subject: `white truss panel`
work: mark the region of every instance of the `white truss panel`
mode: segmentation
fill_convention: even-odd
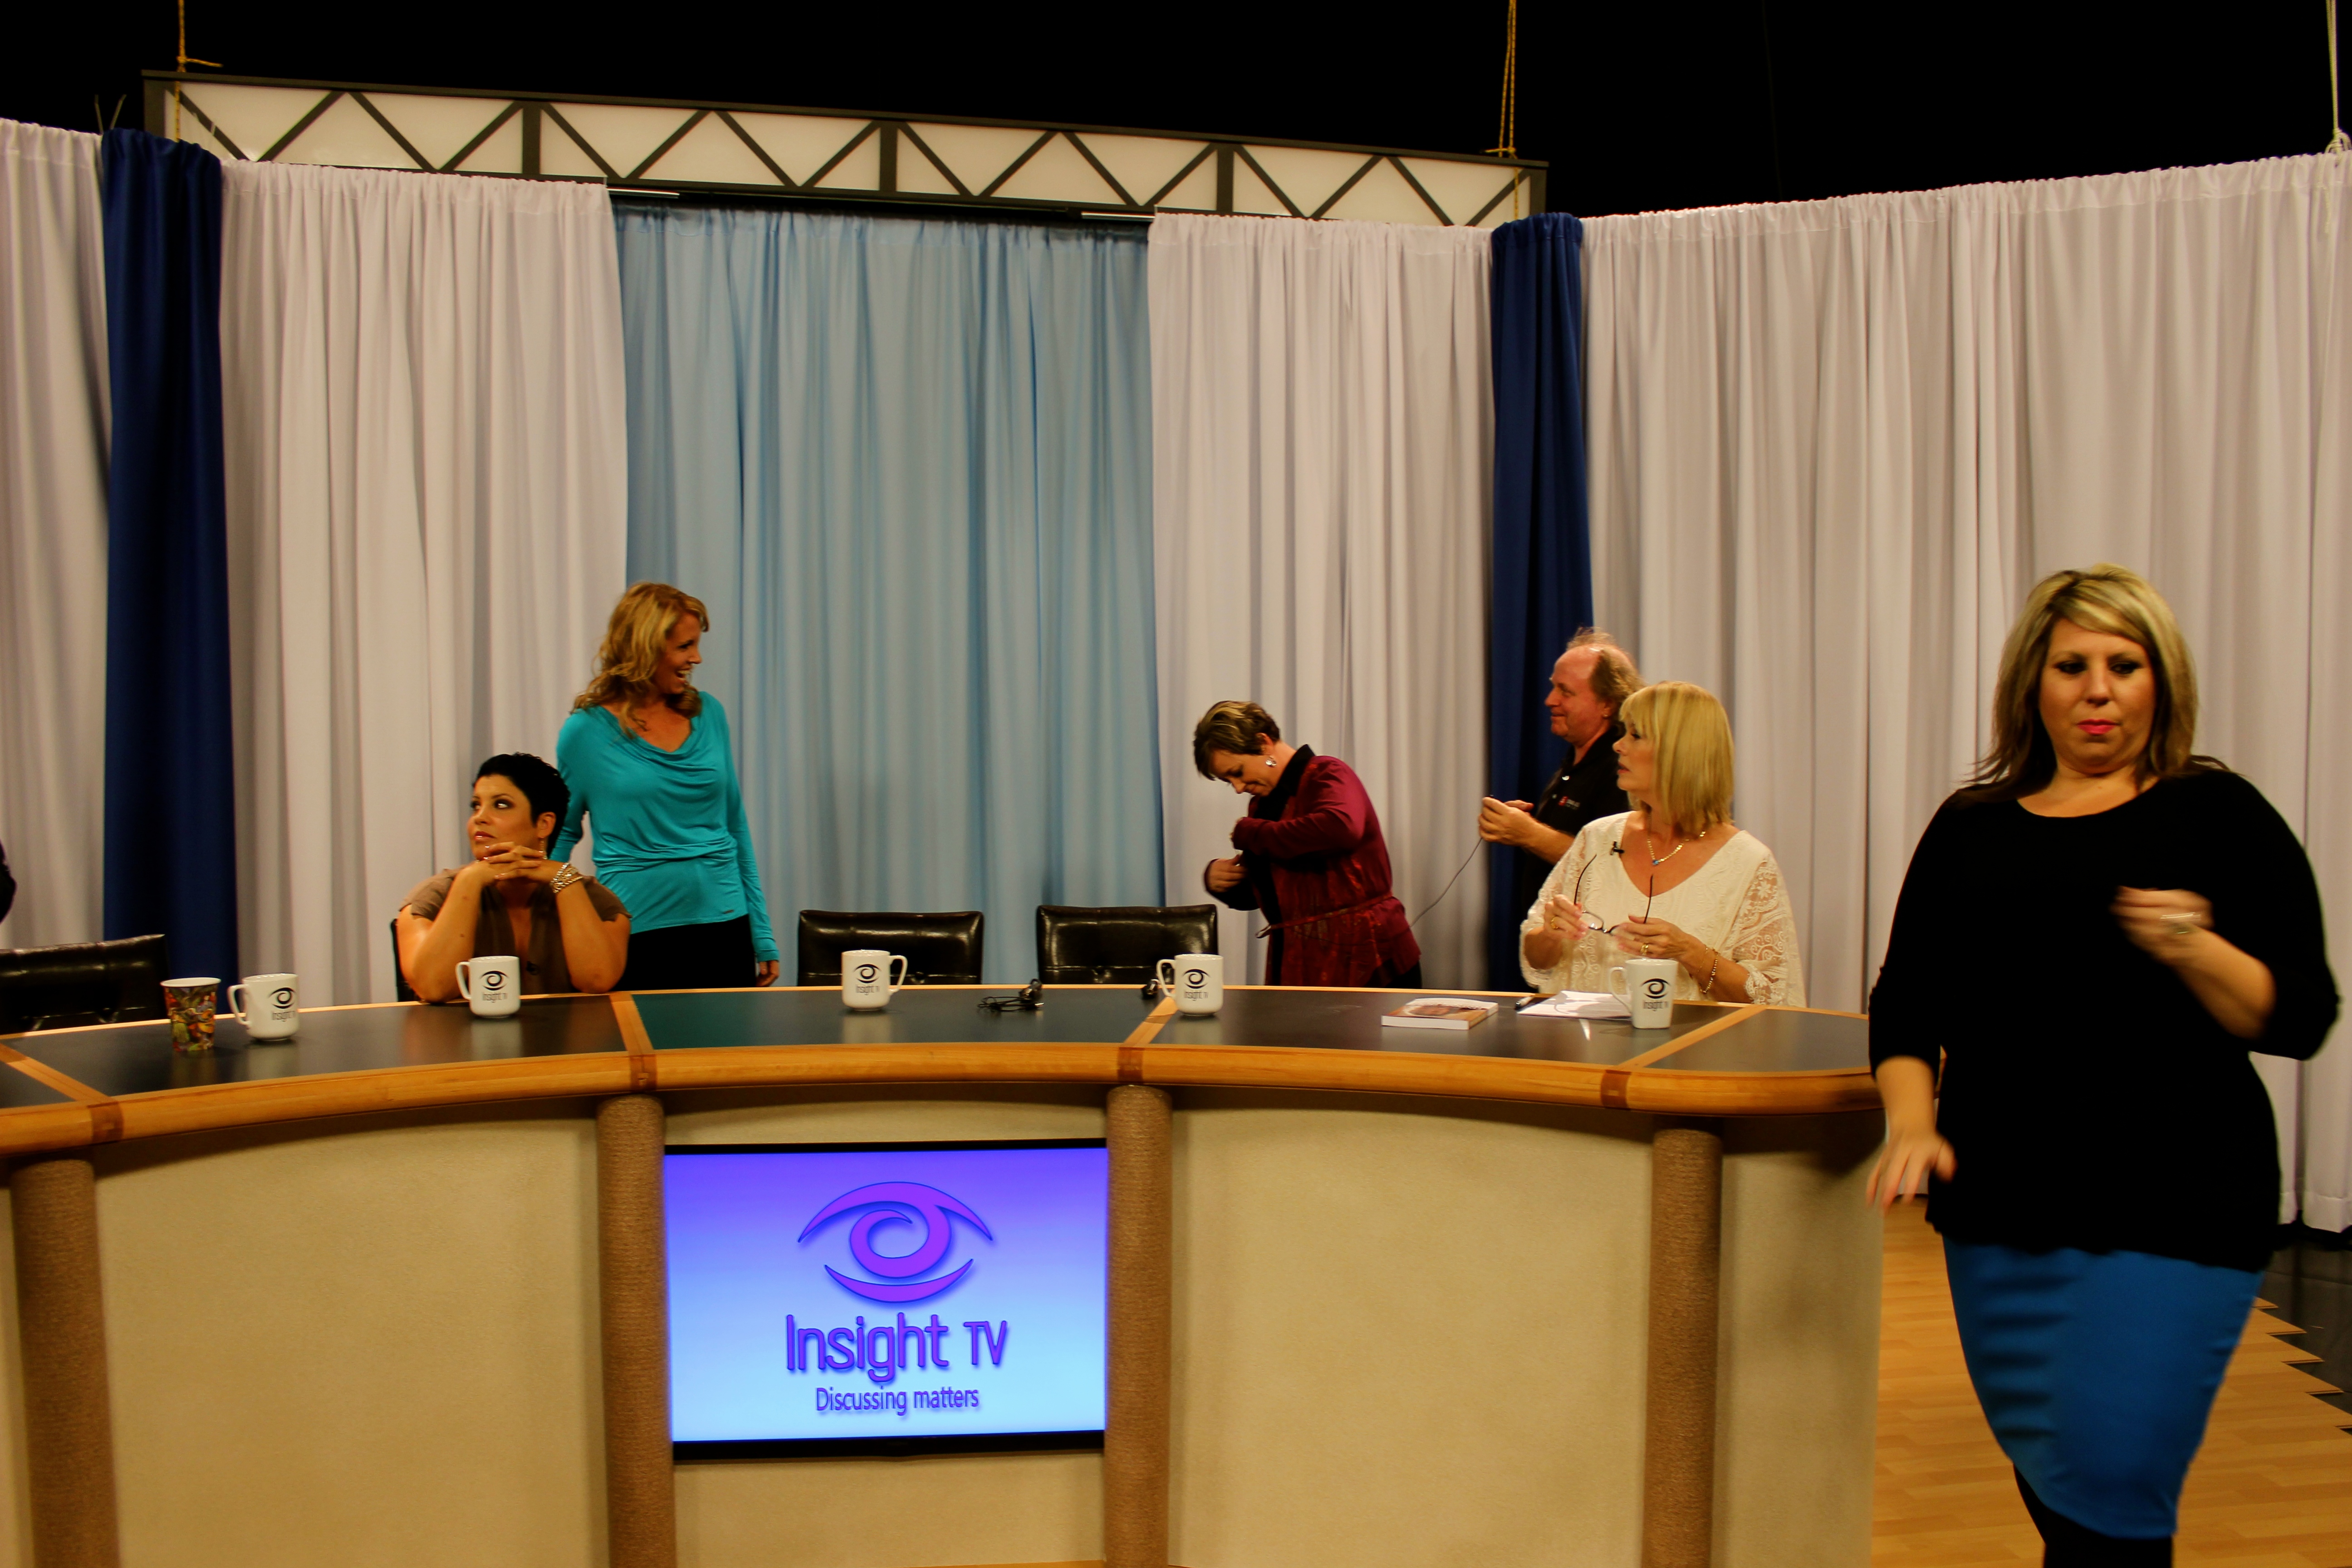
[[[1532,214],[1531,191],[1528,182],[1520,178],[1516,207],[1512,196],[1507,195],[1484,217],[1478,221],[1476,226],[1490,229]]]
[[[1433,225],[1438,220],[1391,163],[1384,160],[1325,214],[1328,218]]]
[[[1504,207],[1508,208],[1511,170],[1423,158],[1406,158],[1402,160],[1454,225],[1466,224],[1499,195]]]
[[[278,155],[278,163],[415,170],[418,166],[357,100],[347,95],[336,100]]]
[[[191,95],[182,108],[180,133],[176,139],[197,146],[224,161],[236,161],[240,154],[233,152],[212,132],[208,131],[194,111],[197,100]]]
[[[693,116],[693,110],[625,105],[559,103],[556,109],[620,176],[626,177]],[[543,153],[554,141],[570,141],[551,120],[542,129]]]
[[[1148,203],[1207,145],[1196,140],[1141,137],[1083,132],[1079,138],[1139,203]],[[1213,153],[1202,167],[1212,169],[1211,205],[1213,201]]]
[[[487,174],[517,175],[522,172],[522,129],[520,114],[509,118],[458,166],[463,172]]]
[[[444,166],[508,107],[505,100],[396,93],[368,96],[370,100],[436,169]]]
[[[592,157],[575,142],[551,116],[542,120],[540,137],[541,174],[549,176],[603,180],[603,173]]]
[[[1234,162],[1232,193],[1234,212],[1237,214],[1287,216],[1292,215],[1280,198],[1237,154]]]
[[[754,153],[716,113],[704,118],[646,171],[644,179],[778,187],[777,179]]]
[[[1122,205],[1118,195],[1064,135],[1055,135],[995,192],[1001,197],[1110,205]]]
[[[926,156],[911,136],[902,134],[898,137],[896,182],[898,192],[909,194],[951,195],[959,194],[953,183]]]
[[[1365,165],[1368,155],[1311,149],[1251,146],[1250,153],[1304,215],[1313,216],[1345,182]]]
[[[867,136],[822,180],[815,182],[815,188],[867,191],[878,190],[880,179],[880,150],[878,133]]]
[[[973,194],[985,190],[1042,132],[1030,129],[913,122],[913,128]],[[902,149],[900,162],[904,178],[907,149]]]
[[[869,122],[863,120],[835,117],[796,116],[736,110],[734,117],[778,165],[796,183],[804,183]]]
[[[1210,213],[1215,210],[1217,186],[1215,156],[1213,153],[1162,199],[1159,205],[1163,209]]]
[[[328,94],[324,89],[254,87],[225,83],[190,83],[184,89],[186,103],[198,105],[247,159],[257,159]],[[181,129],[184,137],[202,128],[193,113],[184,113]]]

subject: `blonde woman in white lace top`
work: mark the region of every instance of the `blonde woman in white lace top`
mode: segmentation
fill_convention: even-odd
[[[1678,963],[1677,1000],[1802,1005],[1805,998],[1793,917],[1780,872],[1769,848],[1728,820],[1734,771],[1728,719],[1715,696],[1688,683],[1665,681],[1637,691],[1621,709],[1618,779],[1635,809],[1591,823],[1552,869],[1522,926],[1522,970],[1538,991],[1606,991],[1608,969],[1630,957],[1664,957]]]

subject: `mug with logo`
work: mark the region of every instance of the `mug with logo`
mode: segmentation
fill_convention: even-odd
[[[174,1052],[208,1052],[214,1046],[218,977],[183,977],[163,980]]]
[[[1609,970],[1608,984],[1611,994],[1628,1006],[1635,1028],[1664,1028],[1671,1024],[1676,963],[1670,959],[1632,959]]]
[[[1158,962],[1157,973],[1162,988],[1175,1000],[1177,1010],[1183,1015],[1199,1016],[1216,1014],[1222,1007],[1223,984],[1221,955],[1212,953],[1187,953]]]
[[[462,960],[456,965],[460,991],[477,1017],[491,1018],[513,1016],[520,1006],[521,960],[517,956],[502,955]]]
[[[908,959],[879,950],[851,950],[842,953],[844,1005],[852,1010],[868,1011],[885,1008],[891,995],[904,985]]]
[[[247,975],[241,984],[230,986],[227,993],[228,1011],[246,1026],[251,1038],[257,1041],[276,1041],[292,1037],[299,1027],[298,977],[291,973]]]

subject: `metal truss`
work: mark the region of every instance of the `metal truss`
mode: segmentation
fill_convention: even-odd
[[[1180,211],[1486,226],[1544,209],[1546,164],[1538,161],[1008,121],[852,113],[762,106],[580,96],[543,96],[148,71],[145,121],[151,132],[187,140],[228,159],[604,182],[617,191],[712,193],[1138,216]]]

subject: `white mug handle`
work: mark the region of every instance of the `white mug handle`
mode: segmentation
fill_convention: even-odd
[[[239,1000],[240,993],[247,993],[247,988],[241,984],[229,985],[226,994],[228,1005],[225,1010],[235,1019],[242,1023],[247,1022],[244,1005]]]
[[[896,976],[888,984],[888,994],[895,994],[905,985],[908,960],[903,955],[889,955],[886,967],[896,966],[890,970]]]
[[[472,960],[458,961],[456,969],[461,999],[470,1004],[474,999],[472,984]]]
[[[1626,971],[1622,965],[1611,967],[1607,974],[1607,984],[1611,994],[1631,1009],[1632,1000],[1625,978]]]
[[[1177,989],[1174,961],[1171,959],[1161,959],[1155,964],[1155,975],[1164,993],[1172,996]]]

